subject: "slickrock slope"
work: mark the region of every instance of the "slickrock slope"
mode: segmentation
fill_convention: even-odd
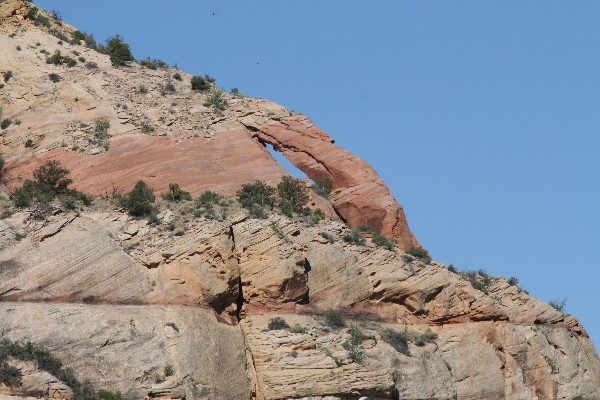
[[[312,194],[312,206],[325,210],[328,218],[317,223],[301,217],[289,218],[273,210],[266,219],[254,219],[235,202],[224,201],[223,212],[206,216],[192,202],[161,203],[156,223],[131,217],[110,200],[97,198],[92,206],[71,210],[56,203],[52,209],[29,208],[1,214],[0,225],[0,339],[31,341],[48,348],[78,375],[98,388],[121,392],[126,399],[372,400],[385,399],[490,400],[600,399],[600,359],[584,328],[574,319],[535,299],[503,278],[492,278],[481,291],[461,275],[437,263],[418,260],[402,251],[418,243],[410,232],[402,210],[378,175],[363,161],[333,144],[333,140],[306,118],[268,101],[226,94],[229,107],[220,113],[205,105],[206,94],[189,90],[190,75],[182,73],[183,81],[171,79],[175,71],[131,66],[114,69],[106,56],[79,45],[59,44],[48,28],[35,27],[25,18],[31,5],[15,0],[0,2],[0,71],[12,71],[13,76],[0,91],[3,116],[17,122],[0,131],[0,152],[9,161],[0,196],[20,185],[44,159],[58,159],[71,171],[75,187],[89,194],[102,195],[129,189],[141,178],[162,192],[174,181],[195,196],[208,189],[231,197],[242,184],[259,179],[274,184],[286,173],[264,146],[269,143],[314,180],[330,177],[334,188],[328,199]],[[73,398],[72,388],[33,362],[7,358],[23,372],[22,386],[0,386],[0,399]],[[342,240],[350,231],[339,216],[354,225],[365,224],[399,242],[394,251],[379,247],[368,238],[362,246]],[[97,64],[97,69],[80,63],[72,68],[46,64],[46,54],[59,50]],[[105,117],[110,123],[108,144],[94,142],[94,122]],[[331,324],[331,310],[345,313],[347,327]],[[69,35],[74,28],[51,21],[50,29]],[[271,330],[280,317],[289,326]],[[58,73],[62,79],[53,84],[47,74]],[[165,366],[172,366],[173,374],[167,377]],[[176,91],[164,91],[170,81]],[[0,210],[9,201],[0,199]]]

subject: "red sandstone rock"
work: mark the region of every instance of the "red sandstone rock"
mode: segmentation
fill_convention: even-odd
[[[330,199],[337,212],[354,227],[365,223],[379,233],[397,241],[399,249],[404,250],[412,246],[420,245],[410,230],[402,207],[395,199],[383,181],[369,164],[345,150],[333,144],[333,140],[324,132],[318,128],[306,116],[294,116],[276,121],[272,120],[264,121],[251,115],[239,119],[262,141],[272,144],[276,150],[280,151],[297,167],[315,181],[323,177],[329,178],[334,184]]]

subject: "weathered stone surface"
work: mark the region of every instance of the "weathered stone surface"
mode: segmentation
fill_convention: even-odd
[[[95,387],[122,392],[129,399],[142,399],[150,393],[155,393],[159,386],[156,382],[156,376],[163,374],[164,365],[172,364],[175,374],[172,378],[175,387],[183,387],[188,399],[240,399],[247,398],[250,391],[246,370],[244,339],[239,328],[219,323],[212,313],[201,309],[179,306],[136,306],[12,303],[0,303],[0,314],[3,336],[12,340],[30,340],[48,347],[63,360],[64,364],[72,367],[79,377],[89,379]],[[166,326],[172,328],[176,334],[168,335],[165,331]]]

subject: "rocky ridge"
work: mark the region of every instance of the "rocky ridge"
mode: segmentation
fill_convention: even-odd
[[[96,387],[119,391],[127,398],[198,399],[600,399],[600,358],[578,321],[537,300],[503,278],[493,278],[483,291],[438,263],[421,261],[402,252],[418,243],[409,230],[404,213],[376,173],[365,162],[333,144],[333,140],[304,117],[268,101],[224,93],[230,106],[221,113],[203,105],[206,95],[189,90],[190,75],[180,72],[184,81],[171,80],[174,70],[152,70],[135,65],[114,69],[106,56],[79,45],[59,44],[46,28],[32,26],[26,18],[30,5],[16,0],[0,2],[0,48],[7,56],[0,60],[0,71],[12,70],[13,76],[0,91],[4,118],[22,121],[0,131],[0,151],[7,159],[7,188],[17,187],[44,159],[58,159],[71,170],[76,188],[98,196],[129,187],[142,178],[162,192],[175,180],[195,196],[208,189],[230,197],[241,184],[259,179],[275,184],[285,172],[264,147],[268,142],[315,181],[324,176],[333,180],[333,190],[328,199],[313,194],[312,204],[328,211],[328,219],[317,223],[273,213],[266,219],[254,219],[234,203],[219,217],[193,217],[186,207],[162,204],[158,225],[131,217],[109,201],[98,198],[93,207],[73,211],[57,206],[52,213],[39,215],[35,209],[20,210],[0,220],[0,337],[18,341],[28,340],[45,345]],[[10,359],[24,374],[23,387],[0,387],[0,398],[19,399],[35,396],[71,398],[71,391],[57,378],[29,364]],[[342,218],[353,226],[364,224],[398,241],[398,249],[386,250],[368,239],[363,246],[342,240],[349,231]],[[41,49],[77,52],[99,68],[47,65]],[[111,138],[107,150],[90,141],[95,119],[108,118]],[[347,328],[331,327],[326,318],[331,309],[345,312]],[[403,348],[389,339],[391,331],[409,338]],[[354,354],[348,349],[357,329],[362,336]],[[276,317],[282,318],[290,328],[268,329]],[[53,23],[50,27],[70,35],[74,28]],[[187,229],[177,232],[169,229],[174,221],[184,222]],[[168,81],[176,85],[175,93],[161,94]],[[58,73],[63,80],[51,84],[47,74]],[[165,365],[173,366],[174,375],[162,376]],[[155,131],[142,133],[143,124],[150,124]],[[137,93],[143,84],[149,92]],[[419,340],[429,330],[429,340]]]

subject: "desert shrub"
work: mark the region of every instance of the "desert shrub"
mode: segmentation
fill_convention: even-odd
[[[99,118],[95,120],[94,133],[95,138],[101,141],[106,140],[108,137],[108,130],[110,127],[110,123],[108,119],[106,118]]]
[[[77,61],[71,57],[64,55],[62,55],[60,51],[56,50],[53,54],[53,55],[47,58],[46,61],[47,64],[62,65],[66,65],[69,67],[74,67],[77,63]]]
[[[36,180],[37,189],[40,190],[53,193],[55,195],[65,193],[68,191],[68,187],[72,182],[72,180],[66,177],[71,173],[68,169],[62,167],[59,161],[55,160],[48,160],[46,162],[33,172],[34,177]]]
[[[191,86],[192,90],[196,90],[203,91],[210,89],[211,86],[209,82],[203,78],[199,76],[193,76],[191,79]]]
[[[196,204],[198,207],[211,208],[221,200],[221,195],[220,197],[217,193],[210,191],[205,191],[200,195],[196,201]]]
[[[150,123],[149,121],[145,120],[141,122],[141,131],[144,133],[150,133],[154,131],[155,129]]]
[[[172,365],[170,364],[166,364],[168,365],[165,365],[163,370],[166,377],[174,375],[174,369]]]
[[[268,327],[269,330],[280,330],[284,329],[289,328],[289,326],[285,320],[283,318],[279,317],[274,317],[269,320]]]
[[[427,263],[431,262],[431,258],[428,252],[422,247],[410,247],[410,248],[406,250],[406,253],[410,255]]]
[[[175,202],[186,201],[191,201],[192,198],[189,192],[185,191],[180,188],[179,184],[175,183],[169,183],[169,192],[165,193],[162,197],[166,200]]]
[[[283,213],[291,217],[291,212],[301,213],[308,200],[308,194],[306,186],[302,180],[294,178],[290,176],[283,176],[277,186],[278,204]]]
[[[396,245],[395,242],[377,233],[373,233],[373,243],[380,247],[382,247],[388,250],[392,251],[394,250]]]
[[[487,293],[489,285],[491,284],[492,277],[483,269],[477,270],[470,270],[460,271],[459,274],[462,278],[468,281],[472,286],[472,287],[485,293]]]
[[[47,27],[51,25],[48,18],[43,15],[39,13],[39,9],[35,7],[31,7],[28,11],[27,17],[37,26],[43,26]]]
[[[447,268],[449,272],[457,273],[457,269],[455,268],[453,264],[450,264]]]
[[[148,92],[148,90],[146,86],[145,85],[141,85],[136,88],[136,93],[139,94],[147,94]]]
[[[433,343],[438,337],[438,335],[432,331],[429,327],[426,331],[418,335],[417,340],[418,341],[426,343]]]
[[[125,197],[125,206],[127,210],[132,216],[141,217],[150,217],[155,211],[154,205],[155,199],[153,189],[146,184],[143,180],[139,180],[131,191]]]
[[[18,208],[22,208],[30,206],[33,199],[33,195],[30,191],[23,187],[14,190],[11,197],[14,204]]]
[[[56,83],[60,81],[61,79],[60,75],[59,75],[55,73],[50,73],[49,76],[50,81],[54,83]]]
[[[177,72],[173,74],[173,78],[178,81],[182,81],[183,79],[180,73],[178,72]]]
[[[13,74],[11,70],[8,70],[3,72],[3,78],[5,83],[9,81],[13,76]]]
[[[312,223],[316,224],[318,223],[325,218],[325,215],[321,209],[315,209],[310,215],[310,219]]]
[[[299,325],[295,325],[291,327],[290,326],[289,331],[292,333],[296,333],[305,334],[308,332],[308,328]]]
[[[406,355],[410,355],[410,351],[408,345],[410,338],[407,330],[402,331],[398,331],[391,329],[385,329],[381,334],[382,339],[393,347],[397,351],[401,353]]]
[[[365,240],[361,234],[357,229],[351,229],[350,232],[343,236],[343,240],[348,243],[360,245],[363,245],[365,242]]]
[[[164,95],[168,93],[175,93],[176,91],[176,89],[174,85],[169,80],[164,86],[162,90],[162,94]]]
[[[362,343],[368,338],[356,325],[351,325],[348,331],[350,335],[350,339],[344,342],[342,346],[347,352],[348,356],[353,362],[357,363],[361,363],[364,359],[364,351],[362,347]]]
[[[5,161],[1,154],[0,157],[0,183],[2,182],[3,178],[5,162]]]
[[[85,58],[81,56],[81,57],[78,58],[78,61],[82,63],[85,63],[86,61],[86,59]]]
[[[0,128],[3,129],[7,129],[12,123],[13,122],[9,119],[3,119],[0,123]]]
[[[248,209],[249,215],[251,218],[260,219],[264,219],[268,218],[268,216],[263,207],[257,204],[252,204]]]
[[[22,382],[21,381],[22,375],[21,370],[17,368],[8,364],[5,360],[0,363],[0,384],[6,385],[10,387],[16,387],[21,386]]]
[[[343,312],[339,310],[329,310],[324,313],[324,321],[327,326],[334,329],[338,329],[346,327],[346,320],[345,316]]]
[[[514,286],[518,286],[519,281],[518,278],[514,277],[510,277],[507,281],[509,285]]]
[[[562,313],[564,313],[566,305],[567,299],[565,298],[561,300],[551,300],[547,303],[558,311]]]
[[[152,59],[149,57],[147,58],[139,61],[139,64],[144,67],[154,70],[156,70],[159,68],[167,69],[169,67],[167,63],[162,60],[158,59]]]
[[[239,203],[244,207],[250,209],[255,205],[262,207],[265,206],[271,207],[274,203],[275,188],[261,181],[255,181],[255,182],[242,185],[242,187],[236,192]]]
[[[318,194],[323,197],[328,198],[333,188],[333,184],[331,179],[330,178],[326,176],[322,176],[316,181],[314,186],[313,187],[314,191]]]
[[[113,392],[104,390],[100,390],[97,392],[98,400],[124,400],[120,392]]]
[[[217,110],[223,111],[228,107],[228,103],[223,96],[222,92],[217,89],[212,89],[203,105],[208,107],[212,107]]]
[[[31,139],[27,139],[24,144],[24,145],[26,148],[33,147],[33,140]]]
[[[127,62],[134,61],[134,58],[132,54],[129,46],[120,35],[116,35],[112,37],[107,39],[106,44],[106,50],[110,58],[112,65],[117,67],[127,65]]]
[[[97,63],[93,62],[87,62],[85,65],[86,68],[90,69],[94,69],[98,68],[98,67]]]
[[[230,91],[230,93],[237,96],[238,94],[239,96],[239,89],[237,88],[232,88]]]
[[[79,44],[86,39],[86,34],[78,30],[71,34],[71,43],[74,44]]]

